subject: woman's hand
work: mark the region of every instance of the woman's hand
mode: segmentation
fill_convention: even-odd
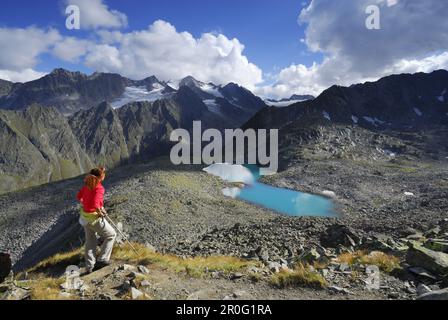
[[[101,210],[102,216],[103,217],[107,216],[107,212],[103,206],[100,210]]]
[[[97,211],[96,212],[99,217],[103,218],[103,217],[107,216],[107,213],[105,209],[104,208],[104,207],[97,209]]]

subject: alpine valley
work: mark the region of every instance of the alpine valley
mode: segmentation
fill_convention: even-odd
[[[83,279],[90,289],[68,293],[53,285],[55,297],[113,299],[128,295],[163,299],[447,299],[448,281],[448,70],[425,73],[392,75],[376,81],[344,87],[332,86],[316,97],[300,96],[266,102],[237,84],[217,85],[201,82],[191,77],[177,81],[163,82],[154,77],[136,81],[114,74],[95,73],[91,76],[59,69],[38,80],[26,83],[0,82],[0,192],[6,193],[0,196],[0,251],[9,251],[16,271],[30,287],[26,289],[9,286],[5,291],[8,298],[38,297],[38,286],[41,279],[53,284],[64,271],[66,265],[79,263],[82,230],[78,223],[78,205],[74,196],[82,183],[82,175],[99,162],[111,167],[106,180],[106,207],[112,219],[122,223],[131,240],[139,244],[142,256],[136,258],[125,245],[114,250],[114,265]],[[279,173],[258,180],[266,185],[323,196],[332,200],[339,215],[331,218],[290,216],[222,194],[223,188],[236,186],[204,172],[201,165],[173,165],[167,156],[171,146],[169,135],[176,127],[191,130],[194,120],[201,120],[203,127],[222,129],[228,128],[279,129]],[[366,286],[371,265],[378,267],[380,286],[372,291]]]

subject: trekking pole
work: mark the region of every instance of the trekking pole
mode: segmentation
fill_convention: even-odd
[[[111,219],[108,215],[105,215],[105,217],[112,225],[120,234],[124,240],[128,243],[134,252],[138,255],[140,254],[138,252],[132,244],[124,234]]]

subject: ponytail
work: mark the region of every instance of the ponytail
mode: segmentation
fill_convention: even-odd
[[[86,186],[91,190],[92,190],[98,186],[101,182],[105,175],[106,170],[103,166],[98,168],[92,169],[88,175],[86,177],[84,181]]]

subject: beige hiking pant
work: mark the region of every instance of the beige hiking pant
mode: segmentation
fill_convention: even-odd
[[[115,231],[105,218],[100,218],[93,223],[89,223],[84,226],[86,242],[85,243],[85,261],[87,269],[92,269],[97,261],[100,262],[109,262],[113,247],[116,236],[116,232]],[[96,233],[103,241],[99,254],[96,258],[97,237]]]

